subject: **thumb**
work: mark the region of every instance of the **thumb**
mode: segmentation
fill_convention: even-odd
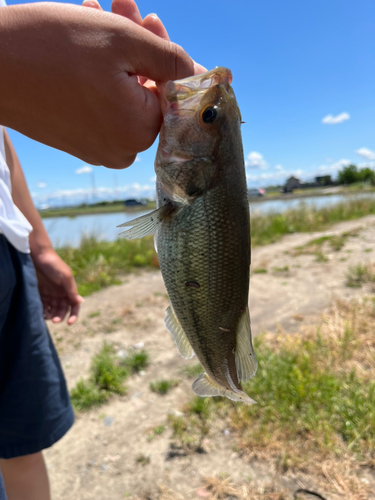
[[[125,24],[127,29],[121,32],[121,36],[125,38],[121,43],[123,44],[127,66],[131,68],[131,73],[158,82],[163,82],[185,78],[194,75],[194,62],[186,52],[178,45],[167,40],[163,39],[144,28],[126,19],[121,19],[122,23]]]

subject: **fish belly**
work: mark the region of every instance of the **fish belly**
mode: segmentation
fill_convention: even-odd
[[[174,312],[194,351],[208,374],[219,383],[228,384],[225,370],[234,370],[237,327],[248,302],[250,255],[250,233],[249,210],[246,196],[229,195],[224,186],[212,189],[181,210],[176,216],[163,222],[157,234],[157,246],[161,270]],[[158,203],[163,204],[160,197]]]

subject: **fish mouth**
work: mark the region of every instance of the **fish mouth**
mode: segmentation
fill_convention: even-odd
[[[222,67],[218,67],[201,74],[192,76],[184,79],[174,81],[170,81],[157,86],[161,102],[163,113],[168,109],[168,110],[177,114],[182,101],[196,97],[199,100],[207,91],[209,89],[216,86],[223,86],[228,89],[232,81],[232,74],[229,69]]]

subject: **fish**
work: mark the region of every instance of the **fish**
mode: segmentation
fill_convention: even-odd
[[[256,403],[243,390],[241,381],[245,382],[256,374],[257,360],[253,349],[248,305],[250,270],[250,217],[241,133],[241,114],[231,85],[232,75],[229,69],[218,67],[211,71],[181,80],[168,82],[157,86],[163,115],[163,119],[155,162],[157,207],[155,211],[118,226],[131,228],[119,234],[129,240],[153,234],[163,279],[170,299],[170,304],[166,311],[164,322],[183,358],[189,359],[196,355],[205,371],[192,385],[193,392],[202,397],[221,396],[247,404]]]

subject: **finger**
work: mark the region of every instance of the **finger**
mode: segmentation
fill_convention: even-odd
[[[55,322],[54,319],[57,315],[59,305],[57,299],[52,298],[50,302],[51,306],[50,305],[50,309],[48,312],[48,319],[50,319]]]
[[[69,307],[68,303],[66,299],[60,299],[60,300],[57,307],[57,311],[52,319],[52,323],[57,323],[63,321],[69,309]]]
[[[148,14],[144,19],[142,23],[142,27],[146,29],[162,39],[169,41],[170,39],[166,30],[162,22],[156,14],[152,13],[153,14]]]
[[[94,8],[101,11],[103,10],[100,5],[98,1],[94,0],[85,0],[82,2],[82,6],[87,7]]]
[[[82,297],[78,297],[83,300],[80,302],[72,305],[71,303],[71,309],[69,317],[67,321],[68,325],[70,325],[74,323],[77,320],[81,302],[84,302]]]
[[[112,12],[127,18],[132,21],[139,25],[143,24],[142,23],[142,18],[136,4],[133,0],[113,0],[111,7]]]
[[[163,24],[156,14],[152,13],[147,15],[142,22],[142,27],[146,29],[157,36],[169,42],[169,36]],[[156,91],[155,83],[152,81],[146,79],[148,78],[139,77],[139,83],[149,88],[154,92]]]

